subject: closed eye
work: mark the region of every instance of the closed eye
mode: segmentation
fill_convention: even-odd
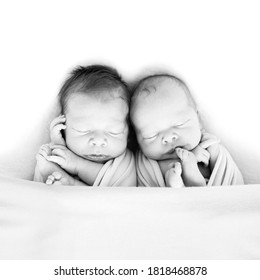
[[[124,132],[108,132],[109,134],[113,136],[117,136],[123,133]]]
[[[91,132],[91,130],[80,130],[72,128],[73,130],[81,134],[87,134]]]
[[[142,137],[146,140],[152,140],[156,138],[157,136],[157,134],[150,136],[148,136]]]

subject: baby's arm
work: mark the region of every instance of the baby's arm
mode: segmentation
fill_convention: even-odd
[[[61,145],[51,145],[52,153],[52,155],[47,157],[46,159],[51,162],[57,163],[58,165],[71,174],[77,176],[84,182],[88,185],[92,186],[93,185],[98,174],[102,168],[104,164],[100,163],[93,162],[83,158],[77,155],[71,151],[65,146]]]

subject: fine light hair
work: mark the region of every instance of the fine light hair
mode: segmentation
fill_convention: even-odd
[[[108,66],[100,65],[91,65],[86,67],[82,66],[78,66],[71,72],[69,77],[65,80],[59,92],[58,96],[61,108],[62,114],[65,114],[67,109],[68,101],[70,97],[75,95],[80,94],[91,96],[96,98],[101,101],[105,101],[117,98],[121,98],[127,105],[129,107],[130,98],[130,94],[126,82],[122,79],[117,70]]]
[[[156,93],[157,90],[160,86],[160,84],[167,80],[171,80],[177,86],[181,87],[186,95],[188,101],[191,106],[197,111],[197,106],[194,99],[191,94],[187,86],[182,80],[175,76],[168,74],[154,74],[156,75],[151,75],[144,78],[137,82],[137,83],[134,87],[132,92],[131,103],[131,108],[133,109],[135,105],[136,101],[139,96],[148,96],[148,95]]]

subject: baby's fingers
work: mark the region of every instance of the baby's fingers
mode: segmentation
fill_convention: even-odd
[[[45,158],[49,157],[48,156],[48,153],[45,152],[47,151],[41,150],[37,153],[40,155],[44,157]]]
[[[45,144],[41,146],[40,149],[41,150],[43,150],[47,152],[51,149],[50,148],[49,144]]]
[[[50,147],[53,151],[54,149],[67,150],[67,147],[63,145],[59,144],[55,144],[51,143],[50,146]]]
[[[66,129],[66,125],[62,124],[58,124],[51,129],[52,133],[57,134],[59,134],[61,130],[65,130]]]
[[[53,175],[49,175],[46,181],[47,186],[48,185],[52,185],[53,184],[55,180]]]
[[[52,155],[54,156],[58,156],[64,158],[66,157],[66,155],[64,151],[64,150],[56,148],[54,149],[52,149]]]
[[[58,156],[47,156],[46,159],[51,162],[56,163],[60,166],[63,167],[63,166],[65,162],[63,158]]]
[[[64,115],[61,115],[59,116],[52,121],[50,125],[50,129],[52,130],[56,125],[60,124],[65,123],[66,119]]]
[[[50,185],[56,183],[56,181],[57,181],[61,180],[62,176],[62,174],[58,172],[54,172],[50,175],[49,175],[46,181],[46,184]]]
[[[48,144],[43,145],[41,146],[39,151],[38,154],[39,154],[46,158],[51,152],[51,151]]]
[[[56,180],[60,180],[62,178],[62,174],[60,172],[56,171],[52,173],[52,174],[55,179]]]

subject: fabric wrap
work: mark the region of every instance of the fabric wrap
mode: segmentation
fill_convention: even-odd
[[[220,146],[219,153],[213,169],[212,170],[210,177],[207,183],[207,186],[236,185],[243,184],[243,178],[239,170],[227,149],[221,145]],[[139,150],[136,155],[136,164],[137,174],[138,186],[147,186],[166,187],[165,181],[159,165],[157,161],[148,158]]]
[[[104,165],[100,171],[93,185],[94,186],[136,186],[136,172],[134,156],[132,152],[128,150],[125,150],[127,151],[120,156],[112,160],[110,160],[104,164]]]

